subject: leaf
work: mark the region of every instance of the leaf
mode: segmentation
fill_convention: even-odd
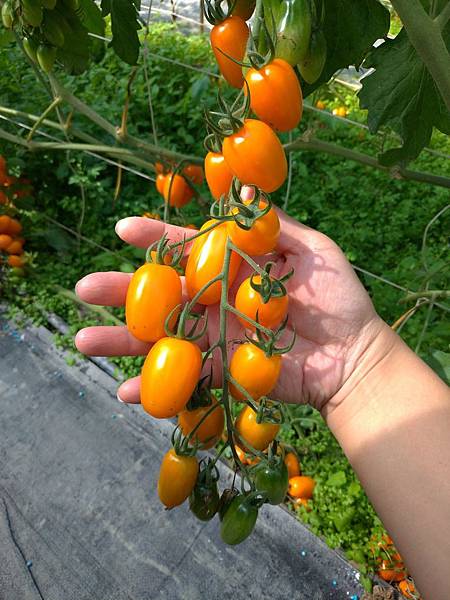
[[[425,358],[425,362],[442,378],[447,385],[450,385],[450,354],[439,350],[433,350],[431,355]]]
[[[138,59],[140,45],[137,30],[141,29],[137,18],[138,14],[134,0],[110,0],[112,39],[110,45],[118,56],[125,62],[131,65],[135,65]]]
[[[59,61],[63,63],[65,70],[70,74],[79,74],[85,71],[89,63],[90,51],[90,39],[88,35],[88,31],[74,12],[65,11],[64,14],[60,13],[63,18],[64,47],[58,49],[57,57]]]
[[[84,25],[88,30],[90,32],[100,36],[104,36],[105,30],[105,24],[100,10],[93,0],[80,0],[80,6],[82,13],[82,21]]]
[[[100,7],[101,5],[101,9],[102,17],[105,17],[111,13],[111,6],[112,0],[101,0]]]
[[[361,108],[369,109],[368,122],[370,132],[375,133],[382,125],[388,125],[400,135],[403,143],[402,147],[389,149],[378,157],[381,164],[388,166],[398,163],[404,164],[416,158],[424,147],[429,143],[434,125],[444,133],[450,134],[450,115],[430,74],[410,43],[405,30],[403,28],[394,40],[387,40],[380,46],[372,51],[365,63],[368,67],[373,67],[375,71],[362,79],[362,88],[359,94]],[[450,47],[450,26],[447,37]]]
[[[308,84],[301,78],[301,83],[304,96],[308,95],[323,83],[329,80],[338,70],[352,65],[359,66],[376,40],[385,36],[389,30],[390,18],[389,11],[376,0],[360,0],[356,2],[352,0],[324,0],[325,6],[325,17],[323,26],[327,47],[327,59],[321,75],[314,84]]]
[[[334,473],[328,478],[326,484],[332,487],[340,487],[346,484],[347,478],[346,480],[346,475],[344,471],[338,471]]]

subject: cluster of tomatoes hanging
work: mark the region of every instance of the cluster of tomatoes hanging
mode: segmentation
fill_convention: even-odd
[[[215,6],[207,5],[207,18],[222,21],[212,28],[211,43],[224,79],[241,90],[233,105],[229,107],[219,95],[220,112],[206,114],[208,152],[204,163],[206,179],[214,200],[209,219],[196,234],[171,244],[165,236],[147,250],[147,262],[132,275],[126,298],[126,320],[129,331],[139,340],[152,343],[141,373],[141,405],[154,418],[177,418],[178,422],[172,437],[173,446],[163,458],[158,483],[159,499],[169,510],[188,499],[192,512],[201,520],[210,520],[217,512],[221,520],[221,538],[228,544],[239,544],[252,532],[261,506],[264,502],[279,504],[288,494],[304,504],[312,495],[315,481],[300,474],[298,458],[276,441],[282,419],[280,406],[266,398],[276,386],[282,366],[282,356],[293,346],[295,335],[284,347],[280,342],[286,330],[289,299],[285,285],[292,272],[276,278],[272,273],[274,264],[268,259],[262,268],[250,256],[263,256],[275,251],[280,232],[280,221],[268,194],[283,185],[287,175],[286,155],[277,134],[295,128],[301,119],[303,106],[301,87],[292,66],[284,59],[275,57],[275,45],[266,27],[267,54],[263,57],[254,50],[247,50],[248,63],[243,62],[250,31],[243,17],[236,14],[242,5],[233,4],[225,15],[217,1]],[[202,183],[202,169],[194,165],[166,169],[157,163],[157,188],[169,206],[178,208],[188,203],[193,194],[190,183]],[[234,487],[219,494],[217,460],[228,447],[242,480],[240,492]],[[237,316],[246,333],[229,362],[226,353],[226,315],[231,312]],[[219,307],[222,342],[206,343],[207,320],[199,307],[207,308],[215,305]],[[229,303],[228,292],[244,260],[254,268],[254,273],[240,284],[233,304]],[[185,290],[189,300],[183,304],[182,284],[179,272],[188,243],[189,251],[185,269]],[[220,448],[215,458],[197,459],[197,452],[216,446]],[[212,364],[222,369],[222,396],[217,392]],[[245,405],[235,419],[229,397]],[[236,26],[242,29],[242,43],[237,43]],[[245,183],[252,192],[247,198],[241,192]],[[225,33],[230,23],[234,25],[231,33]]]
[[[22,226],[19,220],[13,216],[17,214],[17,210],[15,203],[21,198],[29,195],[30,191],[29,181],[25,179],[20,179],[8,174],[6,159],[0,155],[0,263],[4,262],[11,267],[16,275],[24,275],[23,267],[26,263],[23,246],[26,240],[21,236],[22,230]]]

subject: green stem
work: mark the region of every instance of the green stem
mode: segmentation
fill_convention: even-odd
[[[422,290],[414,293],[410,293],[404,298],[400,300],[400,303],[407,303],[412,302],[420,298],[425,298],[440,299],[438,298],[446,299],[450,299],[450,290]]]
[[[450,2],[447,2],[447,3],[439,15],[436,16],[435,21],[439,27],[441,31],[444,29],[448,22],[450,18]]]
[[[228,303],[226,304],[226,310],[230,312],[243,319],[256,328],[264,333],[269,336],[273,335],[273,331],[263,326],[256,321],[245,315],[240,311]]]
[[[232,376],[230,372],[228,372],[227,377],[229,383],[230,383],[240,391],[245,397],[245,398],[244,402],[248,405],[253,409],[255,413],[259,411],[253,402],[253,399],[244,387]]]
[[[40,124],[44,121],[46,116],[52,112],[54,108],[56,108],[61,102],[61,97],[56,97],[42,114],[35,122],[26,139],[29,142],[33,136]]]
[[[261,267],[252,259],[244,252],[241,250],[229,240],[229,245],[232,250],[237,254],[243,258],[258,274],[262,276],[267,272]]]
[[[169,249],[172,250],[180,246],[184,243],[185,244],[190,242],[207,233],[217,227],[223,222],[220,221],[215,221],[214,223],[198,232],[190,237],[184,239],[184,241],[176,242],[173,243],[169,245]]]

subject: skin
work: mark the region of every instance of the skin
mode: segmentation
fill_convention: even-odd
[[[447,600],[450,596],[450,579],[447,574],[450,548],[450,391],[438,376],[416,356],[377,314],[367,293],[340,249],[331,239],[297,222],[279,211],[281,230],[276,252],[271,258],[276,261],[280,276],[294,266],[296,272],[287,285],[290,297],[290,326],[297,330],[297,340],[291,352],[283,358],[282,372],[272,395],[285,402],[310,404],[319,410],[348,457],[377,512],[388,530],[423,596],[429,600]],[[147,353],[150,345],[133,339],[124,327],[95,327],[82,330],[77,336],[76,345],[81,352],[92,355],[133,355]],[[77,284],[77,293],[87,303],[118,306],[124,303],[130,275],[123,273],[90,274]],[[125,242],[144,248],[167,232],[171,240],[179,240],[188,231],[145,218],[131,217],[118,222],[115,230]],[[139,403],[139,378],[133,378],[119,388],[120,397],[124,402]],[[209,307],[208,344],[217,339],[219,321],[217,307]],[[230,315],[229,324],[230,353],[236,347],[232,340],[243,337],[243,327]],[[243,264],[230,295],[231,299],[241,281],[251,274]]]

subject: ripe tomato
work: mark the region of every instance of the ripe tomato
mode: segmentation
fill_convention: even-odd
[[[280,355],[266,356],[263,350],[262,350],[250,342],[246,342],[238,347],[232,357],[230,365],[230,372],[232,376],[248,393],[255,400],[267,395],[274,387],[278,379],[281,367],[282,359]],[[230,385],[230,390],[233,396],[238,400],[242,400],[246,397],[232,385]]]
[[[261,451],[265,450],[274,439],[278,433],[280,426],[279,424],[269,423],[257,423],[256,418],[256,414],[251,407],[246,406],[241,412],[236,420],[235,425],[237,431],[243,441],[248,443],[253,449]]]
[[[182,285],[178,273],[170,266],[153,263],[146,263],[133,274],[128,288],[125,305],[127,326],[132,335],[141,341],[154,342],[166,336],[164,325],[166,319],[172,310],[182,302]],[[172,316],[170,326],[174,326],[178,315],[176,313]]]
[[[298,458],[296,454],[292,452],[288,452],[285,456],[284,461],[286,465],[288,472],[289,478],[292,478],[296,476],[300,475],[300,464]]]
[[[282,503],[287,493],[289,480],[287,467],[283,461],[274,464],[262,462],[254,471],[254,482],[258,491],[266,494],[267,499],[270,504],[276,505]]]
[[[8,261],[7,261],[10,266],[16,268],[20,268],[24,266],[25,262],[21,256],[15,255],[11,255],[9,256],[8,257]]]
[[[242,61],[244,57],[249,34],[248,26],[242,18],[233,15],[213,27],[210,34],[210,42],[221,73],[228,83],[235,88],[241,88],[244,80],[242,72],[242,67],[229,59],[225,54],[238,61]]]
[[[396,565],[390,561],[383,560],[379,569],[378,572],[379,577],[386,581],[391,582],[399,582],[406,578],[406,573],[403,567]]]
[[[403,596],[409,599],[413,599],[418,597],[416,589],[414,583],[410,580],[405,579],[401,581],[400,581],[398,586]]]
[[[215,200],[219,200],[221,196],[228,194],[231,184],[233,178],[233,174],[225,161],[223,154],[209,151],[206,156],[204,166],[206,179],[211,193]]]
[[[4,192],[0,190],[0,205],[4,205],[8,202],[8,198]]]
[[[278,242],[280,231],[280,224],[278,216],[273,206],[267,214],[257,219],[248,231],[240,227],[233,221],[227,222],[228,233],[234,244],[241,250],[250,255],[262,255],[274,250]],[[264,209],[268,204],[262,200],[259,203],[259,208]],[[249,204],[250,201],[245,201],[244,204]],[[232,210],[236,212],[237,208]]]
[[[251,110],[263,121],[276,130],[283,132],[291,130],[299,124],[303,110],[303,99],[300,84],[292,66],[282,58],[277,58],[259,69],[250,68],[245,76],[250,94]],[[248,91],[246,86],[243,91]]]
[[[13,218],[10,219],[9,228],[9,233],[10,233],[14,236],[15,236],[22,231],[22,226],[19,221]]]
[[[318,109],[323,110],[327,107],[326,106],[324,102],[320,100],[318,100],[315,105]]]
[[[159,173],[156,178],[155,185],[158,192],[162,195],[164,195],[164,187],[165,181],[167,176],[161,173]]]
[[[222,223],[207,233],[195,239],[187,262],[185,274],[186,278],[186,286],[188,294],[191,299],[205,284],[216,276],[222,271],[227,239],[227,228],[226,223]],[[198,301],[201,304],[208,305],[216,303],[220,300],[221,290],[221,282],[219,281],[213,284],[203,293]],[[229,277],[228,283],[231,285],[236,277],[242,258],[235,253],[232,253],[230,262]],[[201,231],[212,225],[215,221],[210,219],[201,227]]]
[[[157,488],[160,501],[169,509],[182,504],[189,496],[194,488],[197,479],[198,471],[198,463],[196,458],[192,456],[178,456],[173,448],[164,455],[161,465]]]
[[[230,545],[235,545],[244,541],[252,532],[256,523],[258,512],[258,508],[252,504],[247,494],[239,494],[233,498],[227,508],[222,520],[220,532],[221,537],[224,542]]]
[[[5,215],[0,215],[0,232],[1,234],[6,233],[10,234],[10,225],[12,220],[9,216]]]
[[[164,337],[154,344],[146,358],[141,375],[141,402],[144,409],[155,418],[169,418],[175,416],[184,409],[194,390],[200,377],[202,365],[202,355],[200,349],[195,343],[183,339]]]
[[[13,241],[12,237],[10,235],[6,234],[0,234],[0,250],[6,250],[6,249]]]
[[[191,164],[186,166],[183,170],[183,174],[187,177],[194,183],[198,185],[202,184],[204,176],[202,167],[199,165]]]
[[[156,162],[155,165],[155,170],[157,174],[164,174],[165,172],[165,168],[163,164],[159,162]]]
[[[236,1],[232,10],[233,15],[241,17],[246,22],[252,15],[255,9],[256,4],[256,0],[236,0]]]
[[[307,476],[302,476],[298,475],[293,477],[289,479],[289,485],[288,494],[295,498],[303,498],[310,499],[313,497],[313,493],[316,483],[311,477]]]
[[[236,295],[235,302],[236,309],[255,321],[258,314],[258,322],[265,327],[272,328],[280,324],[286,316],[288,308],[288,296],[286,295],[279,297],[271,297],[268,302],[264,303],[260,294],[250,285],[250,278],[246,278],[240,286]],[[245,318],[237,317],[244,327],[253,331],[255,328]],[[254,284],[261,284],[261,277],[258,275],[253,277]]]
[[[194,193],[183,177],[181,175],[169,173],[166,177],[164,183],[163,193],[165,201],[171,206],[179,208],[187,204],[193,197]],[[170,198],[168,197],[170,192]]]
[[[19,255],[23,254],[23,249],[22,244],[21,242],[17,240],[13,240],[11,243],[5,250],[8,254],[12,254]]]
[[[213,399],[213,403],[216,407],[205,419],[196,431],[192,439],[193,443],[196,440],[203,444],[203,448],[207,449],[213,447],[219,440],[223,431],[224,425],[224,412],[222,406],[218,405],[217,401]],[[183,433],[186,436],[191,433],[204,416],[212,406],[202,406],[191,411],[187,410],[182,411],[178,416],[178,422]]]
[[[244,184],[254,184],[265,192],[270,193],[278,189],[284,182],[287,176],[287,161],[282,144],[270,126],[261,121],[253,119],[245,119],[244,124],[237,132],[225,138],[222,145],[223,155],[228,166],[235,176]]]

